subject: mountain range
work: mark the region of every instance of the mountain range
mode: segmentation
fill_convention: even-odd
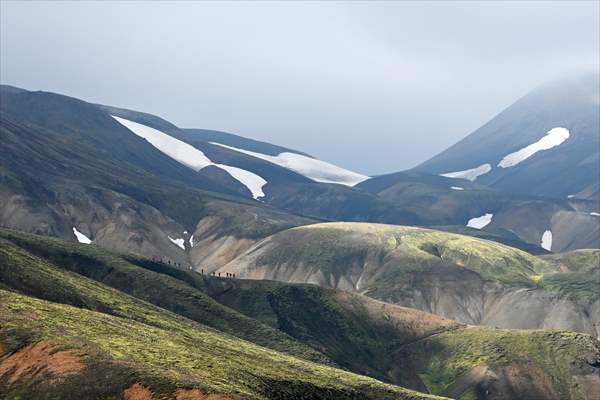
[[[418,399],[447,397],[459,399],[595,399],[600,389],[600,86],[597,73],[553,81],[532,91],[455,145],[410,170],[371,177],[312,157],[304,152],[219,131],[183,128],[152,114],[88,102],[64,95],[0,85],[0,377],[0,398],[251,399]]]

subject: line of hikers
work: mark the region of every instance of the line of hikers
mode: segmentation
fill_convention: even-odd
[[[165,262],[162,258],[154,257],[153,255],[152,260],[154,262],[159,262],[165,264],[172,265],[177,267],[181,267],[181,264],[176,262],[170,262],[172,261],[167,259]],[[230,278],[234,278],[236,277],[234,273],[225,272],[223,277]],[[214,276],[221,277],[221,272],[217,272],[213,271],[209,273],[210,276]],[[188,265],[188,270],[193,270],[193,269],[192,265]],[[201,269],[201,274],[204,275],[204,269]]]
[[[235,278],[235,274],[233,273],[225,272],[224,275],[224,277],[231,278]],[[216,276],[221,277],[221,272],[217,272],[213,271],[208,275],[212,276]],[[201,274],[204,275],[204,269],[201,269]]]
[[[166,261],[162,258],[152,256],[154,257],[151,258],[153,262],[156,262],[164,264],[171,265],[178,267],[179,267],[183,266],[181,264],[173,261],[172,263],[170,259],[167,259]],[[192,269],[192,265],[188,265],[188,269]]]

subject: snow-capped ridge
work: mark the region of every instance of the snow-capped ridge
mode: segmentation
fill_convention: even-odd
[[[283,152],[275,156],[265,154],[239,148],[215,142],[210,142],[211,144],[223,147],[261,159],[291,170],[315,181],[325,183],[334,183],[349,186],[354,186],[363,181],[369,178],[369,177],[317,159],[296,153],[288,152]]]
[[[135,134],[145,139],[157,149],[173,159],[194,170],[199,171],[208,166],[215,166],[225,171],[231,176],[248,188],[254,198],[257,199],[266,196],[261,188],[268,183],[264,178],[252,172],[236,167],[215,163],[208,158],[202,151],[190,145],[163,132],[148,126],[116,116],[111,116],[117,121]]]

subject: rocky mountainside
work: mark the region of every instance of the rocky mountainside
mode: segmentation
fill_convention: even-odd
[[[492,189],[466,179],[457,179],[432,175],[414,170],[378,176],[360,183],[357,187],[374,194],[405,209],[420,209],[419,213],[426,222],[421,224],[476,236],[486,237],[533,252],[540,252],[543,236],[549,232],[552,237],[552,243],[544,249],[557,252],[583,248],[600,248],[600,201],[567,198],[563,199],[517,194]],[[464,228],[470,225],[471,221],[488,214],[490,218],[484,226],[476,226],[480,233]],[[531,246],[523,246],[522,242],[527,243]]]
[[[308,283],[360,293],[390,303],[416,308],[464,323],[523,329],[547,328],[564,329],[588,333],[596,337],[600,337],[600,276],[597,268],[592,268],[600,255],[600,250],[584,251],[580,257],[568,254],[553,258],[541,258],[505,245],[461,235],[420,228],[362,223],[325,223],[298,227],[279,232],[259,242],[243,254],[224,266],[219,271],[229,271],[241,277],[255,279],[270,279],[287,282]],[[570,260],[578,258],[577,267],[564,267],[562,259]]]
[[[286,211],[295,226],[300,222],[293,214],[308,216],[314,219],[356,221],[432,226],[500,241],[534,253],[600,246],[599,208],[597,203],[573,198],[560,200],[501,193],[469,181],[413,172],[380,176],[363,181],[354,173],[318,160],[297,151],[214,131],[184,130],[159,117],[141,112],[91,104],[70,97],[3,86],[1,92],[2,151],[8,155],[2,161],[2,201],[1,224],[5,226],[74,239],[74,228],[89,239],[113,249],[166,257],[178,263],[199,264],[198,256],[183,244],[192,236],[201,237],[204,228],[220,216],[206,213],[207,205],[221,199],[229,202],[227,207],[207,207],[213,209],[241,208],[232,203],[245,204],[254,210],[262,203]],[[489,214],[493,217],[482,230],[464,229],[470,221]],[[541,249],[543,235],[552,236]],[[267,206],[264,213],[275,212]],[[204,216],[211,218],[199,225]],[[208,248],[221,245],[211,243]]]
[[[226,399],[332,398],[414,399],[435,398],[380,381],[455,398],[499,399],[512,397],[586,399],[600,387],[600,345],[591,336],[562,331],[516,331],[471,327],[426,313],[376,301],[360,295],[313,286],[213,277],[182,270],[150,259],[112,254],[94,245],[82,245],[0,229],[0,344],[0,392],[5,397],[45,398],[49,395],[62,398],[127,398],[204,399],[206,395]],[[342,371],[339,367],[380,380]]]

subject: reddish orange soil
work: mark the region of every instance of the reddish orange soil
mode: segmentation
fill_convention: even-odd
[[[39,376],[56,378],[77,373],[84,369],[84,365],[76,355],[68,351],[53,351],[55,346],[51,342],[45,341],[26,346],[5,358],[0,361],[0,376],[7,376],[11,384],[22,378],[27,377],[34,378]]]
[[[123,391],[123,396],[125,400],[153,400],[152,392],[147,388],[140,383],[136,383]]]

